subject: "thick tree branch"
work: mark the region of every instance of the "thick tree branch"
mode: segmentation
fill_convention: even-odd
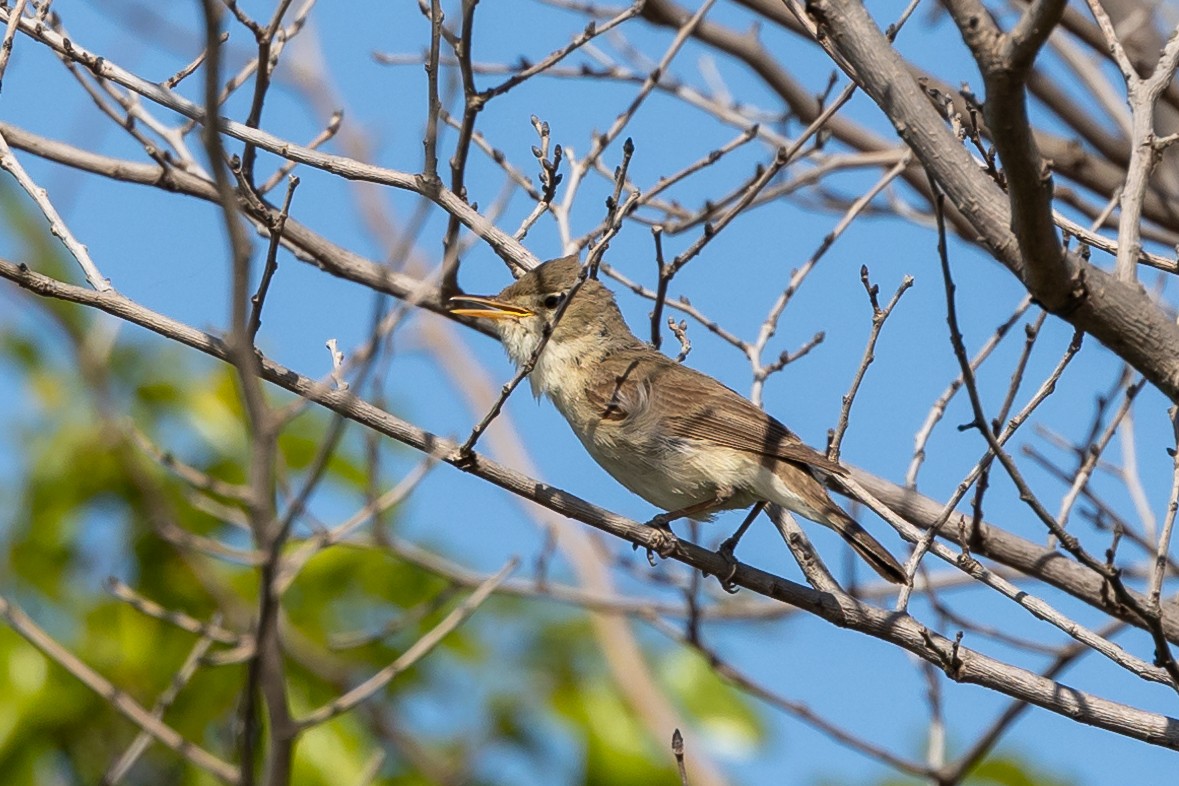
[[[984,114],[1003,167],[1012,219],[1011,226],[1018,241],[1024,268],[1024,280],[1029,290],[1050,312],[1057,313],[1070,308],[1071,301],[1078,293],[1077,272],[1068,260],[1053,221],[1051,173],[1038,148],[1029,117],[1025,85],[1036,54],[1063,11],[1065,0],[1045,0],[1028,6],[1011,36],[1003,34],[978,0],[950,0],[946,4],[976,60],[986,87]]]
[[[968,544],[973,552],[1045,581],[1106,612],[1137,624],[1106,598],[1100,579],[1059,553],[1007,532],[998,527],[983,523],[977,529],[975,542]],[[448,315],[445,304],[439,302],[433,289],[423,294],[418,280],[391,271],[338,246],[290,218],[285,227],[283,240],[300,258],[313,263],[330,273],[401,298],[427,309]],[[0,122],[0,131],[7,135],[14,146],[62,163],[124,181],[152,185],[167,177],[171,189],[212,201],[216,199],[215,191],[208,182],[179,171],[166,172],[153,164],[140,164],[93,154],[59,142],[49,140]],[[915,491],[853,468],[853,476],[876,496],[913,523],[924,528],[933,527],[939,520],[944,505]],[[1179,604],[1166,604],[1176,612],[1164,615],[1163,622],[1168,639],[1179,645],[1179,622],[1170,622],[1179,612]],[[945,528],[942,534],[956,541],[959,536],[955,528]],[[470,327],[487,331],[483,325],[474,322]]]
[[[907,614],[876,608],[849,598],[837,598],[741,563],[735,566],[719,554],[680,538],[675,542],[671,556],[678,561],[712,575],[729,575],[734,585],[813,613],[829,622],[890,642],[940,667],[952,680],[980,685],[1091,725],[1153,744],[1179,750],[1179,720],[1120,704],[1064,685],[970,649],[935,632]],[[612,513],[564,491],[519,473],[478,454],[463,455],[458,444],[422,430],[354,396],[310,379],[263,358],[260,371],[265,380],[504,489],[646,549],[661,545],[656,530]],[[229,353],[224,341],[142,307],[117,293],[101,293],[66,284],[5,261],[0,261],[0,275],[37,294],[94,307],[228,363]]]
[[[901,136],[978,233],[981,241],[1028,289],[1047,310],[1095,337],[1134,367],[1173,401],[1179,401],[1179,328],[1140,288],[1117,280],[1099,268],[1053,249],[1037,223],[1025,228],[1026,238],[1018,238],[1011,228],[1022,201],[1013,206],[957,140],[908,71],[908,67],[867,13],[863,5],[852,0],[814,0],[807,8],[833,47],[853,66],[863,88],[883,110]],[[1046,184],[1031,183],[1032,199],[1039,204]],[[1038,255],[1033,259],[1025,258],[1025,253]]]

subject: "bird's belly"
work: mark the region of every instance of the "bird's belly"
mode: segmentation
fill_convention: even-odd
[[[652,504],[668,511],[675,511],[716,500],[722,497],[728,498],[721,508],[747,507],[756,501],[756,497],[750,496],[739,477],[750,468],[735,451],[714,448],[705,455],[681,440],[657,440],[638,442],[632,439],[615,439],[599,430],[593,434],[582,437],[582,442],[594,460],[622,485]]]
[[[749,483],[750,489],[757,499],[777,504],[812,521],[825,522],[826,516],[815,507],[815,500],[799,493],[784,480],[780,472],[776,472],[763,464],[759,464],[756,471],[751,477]]]

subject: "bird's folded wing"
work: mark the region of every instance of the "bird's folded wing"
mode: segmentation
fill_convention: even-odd
[[[746,451],[777,459],[795,462],[829,473],[842,474],[840,466],[804,443],[784,426],[735,392],[729,391],[732,395],[719,402],[699,407],[688,417],[682,419],[679,430],[685,437],[708,440],[738,450]]]
[[[651,399],[651,379],[639,373],[640,365],[634,358],[621,357],[609,359],[600,365],[599,372],[590,379],[585,391],[587,399],[597,415],[605,421],[620,424],[646,412]]]
[[[787,428],[736,392],[721,383],[690,368],[665,360],[644,372],[633,364],[620,364],[616,374],[605,375],[600,385],[591,392],[591,398],[607,420],[622,421],[639,414],[648,414],[647,407],[654,405],[664,415],[666,433],[674,437],[707,441],[733,449],[797,463],[839,476],[843,471],[839,465],[804,443]]]

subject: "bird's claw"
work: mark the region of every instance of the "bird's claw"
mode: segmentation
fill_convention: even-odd
[[[724,576],[717,574],[718,580],[723,590],[730,594],[735,594],[739,591],[739,587],[733,582],[740,564],[736,558],[734,552],[735,542],[730,538],[722,543],[717,552],[720,557],[729,565],[729,569]]]
[[[736,537],[730,537],[721,543],[717,552],[725,561],[731,564],[738,564],[735,555],[735,549],[738,543]]]
[[[646,553],[649,564],[653,567],[657,564],[655,558],[656,553],[661,558],[666,559],[674,552],[678,539],[670,527],[670,519],[661,513],[646,523],[653,529],[651,542],[646,548]],[[636,551],[639,547],[639,543],[632,546]]]

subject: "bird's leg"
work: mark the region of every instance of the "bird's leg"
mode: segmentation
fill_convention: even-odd
[[[739,564],[735,557],[735,548],[753,521],[766,506],[766,501],[758,501],[752,508],[738,529],[727,539],[721,544],[717,553],[731,565],[729,573],[724,577],[718,577],[722,587],[725,591],[733,594],[737,591],[732,581]]]
[[[731,562],[735,562],[735,549],[741,539],[759,513],[766,507],[766,501],[758,501],[750,510],[743,522],[735,532],[721,544],[718,551],[722,557]]]
[[[657,553],[661,557],[666,559],[671,553],[674,548],[677,539],[670,526],[671,522],[684,517],[693,517],[721,506],[733,495],[726,490],[719,489],[712,498],[704,500],[674,511],[665,512],[654,517],[646,523],[655,529],[655,539],[653,543],[647,550],[648,561],[652,566],[656,565],[652,554]]]

